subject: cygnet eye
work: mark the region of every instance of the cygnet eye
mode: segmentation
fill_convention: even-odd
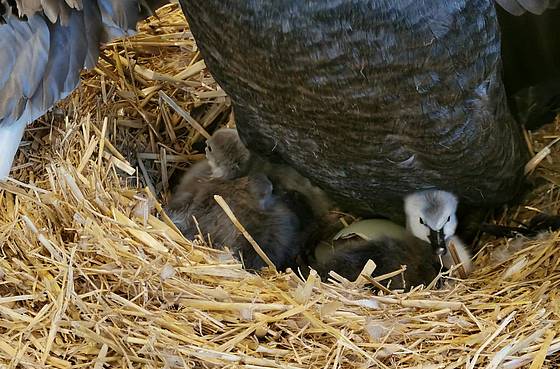
[[[212,152],[212,147],[209,145],[207,145],[207,150],[210,152]]]
[[[450,216],[448,217],[446,222],[449,222],[451,218]]]
[[[425,224],[422,218],[419,218],[419,220],[420,224],[425,225]]]

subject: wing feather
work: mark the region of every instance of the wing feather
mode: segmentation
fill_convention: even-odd
[[[58,101],[73,91],[79,83],[80,72],[84,67],[93,65],[98,55],[98,38],[94,35],[88,35],[87,30],[95,30],[95,26],[85,20],[85,14],[95,18],[91,13],[92,9],[88,4],[88,13],[75,10],[70,11],[67,25],[62,25],[61,22],[51,23],[39,14],[30,17],[26,23],[10,17],[6,25],[0,26],[0,50],[5,50],[0,55],[0,64],[5,68],[0,81],[0,124],[16,121],[24,114],[31,120],[37,119]],[[101,19],[98,13],[97,19]]]
[[[529,12],[533,14],[539,15],[548,9],[552,9],[557,8],[560,3],[560,0],[495,0],[502,8],[511,14],[518,16]]]
[[[147,15],[145,6],[140,6],[139,0],[102,0],[81,2],[83,0],[16,0],[19,15],[26,15],[27,20],[23,21],[9,11],[2,15],[7,24],[0,24],[0,64],[3,69],[0,75],[0,126],[12,124],[23,119],[30,122],[41,116],[57,102],[70,94],[78,86],[81,69],[93,67],[98,59],[100,43],[135,32],[137,22]],[[163,0],[150,0],[149,4],[163,3]]]
[[[0,26],[0,62],[4,70],[0,79],[0,124],[16,120],[22,115],[28,99],[32,97],[40,84],[46,69],[50,45],[49,30],[44,18],[36,15],[29,18],[27,22],[22,22],[13,16],[6,17],[6,24]]]

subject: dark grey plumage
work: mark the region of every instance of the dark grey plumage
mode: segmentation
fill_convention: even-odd
[[[560,19],[560,10],[557,6],[560,1],[551,1],[550,4],[541,4],[555,9],[543,11],[541,15],[526,13],[520,16],[513,16],[498,7],[497,11],[502,37],[502,56],[504,71],[504,82],[510,107],[514,116],[528,128],[533,129],[552,121],[560,110],[560,34],[557,30]],[[548,3],[541,0],[534,1],[524,0],[523,2]]]
[[[418,1],[341,1],[333,0],[268,2],[264,1],[230,2],[215,0],[181,1],[193,33],[209,68],[224,90],[232,97],[240,136],[250,150],[287,163],[325,190],[343,206],[360,214],[383,215],[402,222],[402,197],[411,192],[435,187],[456,193],[466,207],[494,206],[509,201],[517,194],[523,180],[523,166],[528,156],[519,125],[510,114],[502,78],[499,25],[493,0]],[[521,5],[528,2],[510,0]]]
[[[439,269],[429,244],[410,236],[403,240],[386,237],[375,240],[365,240],[358,237],[337,240],[319,245],[320,250],[311,259],[311,267],[316,270],[323,280],[328,279],[328,274],[331,270],[351,281],[355,280],[370,258],[377,265],[372,276],[379,276],[396,271],[403,265],[407,266],[406,271],[399,275],[389,279],[391,288],[397,289],[414,287],[422,284],[427,285],[437,276]]]
[[[204,161],[195,165],[184,177],[166,208],[166,212],[184,235],[192,239],[198,232],[193,217],[197,219],[200,228],[204,234],[209,234],[214,245],[220,247],[227,246],[233,251],[234,255],[242,259],[246,268],[253,270],[258,270],[266,265],[246,239],[237,229],[214,199],[213,195],[221,195],[231,208],[235,215],[279,270],[283,270],[289,267],[295,268],[297,255],[301,252],[302,238],[299,219],[279,197],[272,194],[272,184],[263,174],[229,180],[210,177],[211,171],[208,162]]]

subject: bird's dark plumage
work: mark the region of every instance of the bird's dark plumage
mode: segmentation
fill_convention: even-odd
[[[239,220],[278,269],[283,270],[289,267],[295,268],[304,240],[302,232],[302,225],[298,216],[282,198],[272,193],[272,183],[262,174],[234,179],[211,178],[211,168],[205,160],[194,165],[185,175],[166,208],[166,212],[184,235],[192,239],[200,230],[211,237],[212,244],[218,247],[229,247],[236,257],[242,258],[246,269],[257,270],[267,265],[228,217],[215,200],[213,195],[221,195]]]
[[[545,10],[541,15],[526,13],[521,16],[514,16],[498,8],[497,12],[501,30],[502,61],[504,66],[504,82],[511,109],[516,118],[528,128],[533,129],[552,121],[560,108],[560,34],[557,30],[560,19],[560,8],[555,8],[560,1],[551,1],[549,5],[554,5],[554,9]]]
[[[316,253],[317,257],[311,258],[311,267],[316,270],[323,280],[327,279],[330,271],[334,271],[345,278],[354,281],[360,274],[368,260],[372,260],[376,265],[373,275],[378,276],[394,272],[406,264],[405,272],[390,279],[392,288],[414,287],[421,284],[427,285],[438,275],[439,269],[429,244],[410,236],[405,239],[398,239],[386,237],[375,240],[366,240],[356,237],[349,239],[342,239],[319,245],[321,252]]]
[[[389,0],[343,1],[333,0],[269,2],[265,1],[225,2],[218,0],[181,1],[194,36],[213,75],[232,98],[240,136],[252,151],[287,162],[324,189],[342,205],[361,214],[386,216],[402,221],[402,197],[413,191],[435,187],[455,193],[465,205],[477,207],[501,204],[515,197],[523,180],[523,167],[528,157],[520,126],[510,114],[502,74],[500,28],[494,2],[489,0],[420,1]],[[524,1],[514,1],[525,10],[536,10]]]

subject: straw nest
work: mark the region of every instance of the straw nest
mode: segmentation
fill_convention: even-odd
[[[231,120],[229,100],[208,73],[180,11],[170,5],[159,12],[160,18],[143,23],[139,36],[107,45],[97,68],[84,75],[82,85],[72,96],[29,128],[12,178],[0,188],[0,367],[236,368],[486,368],[557,367],[555,354],[560,348],[560,315],[558,234],[545,235],[542,239],[485,242],[475,261],[479,269],[469,280],[457,281],[444,290],[419,289],[408,293],[371,292],[363,288],[364,278],[352,283],[333,276],[333,283],[321,283],[313,274],[305,282],[294,273],[252,275],[222,251],[213,250],[201,239],[190,242],[180,235],[161,211],[174,176],[200,157],[206,131]],[[506,211],[498,221],[524,220],[539,211],[555,213],[559,207],[559,155],[549,145],[557,136],[556,125],[527,138],[537,158],[531,165],[543,184],[523,202],[528,205]]]

